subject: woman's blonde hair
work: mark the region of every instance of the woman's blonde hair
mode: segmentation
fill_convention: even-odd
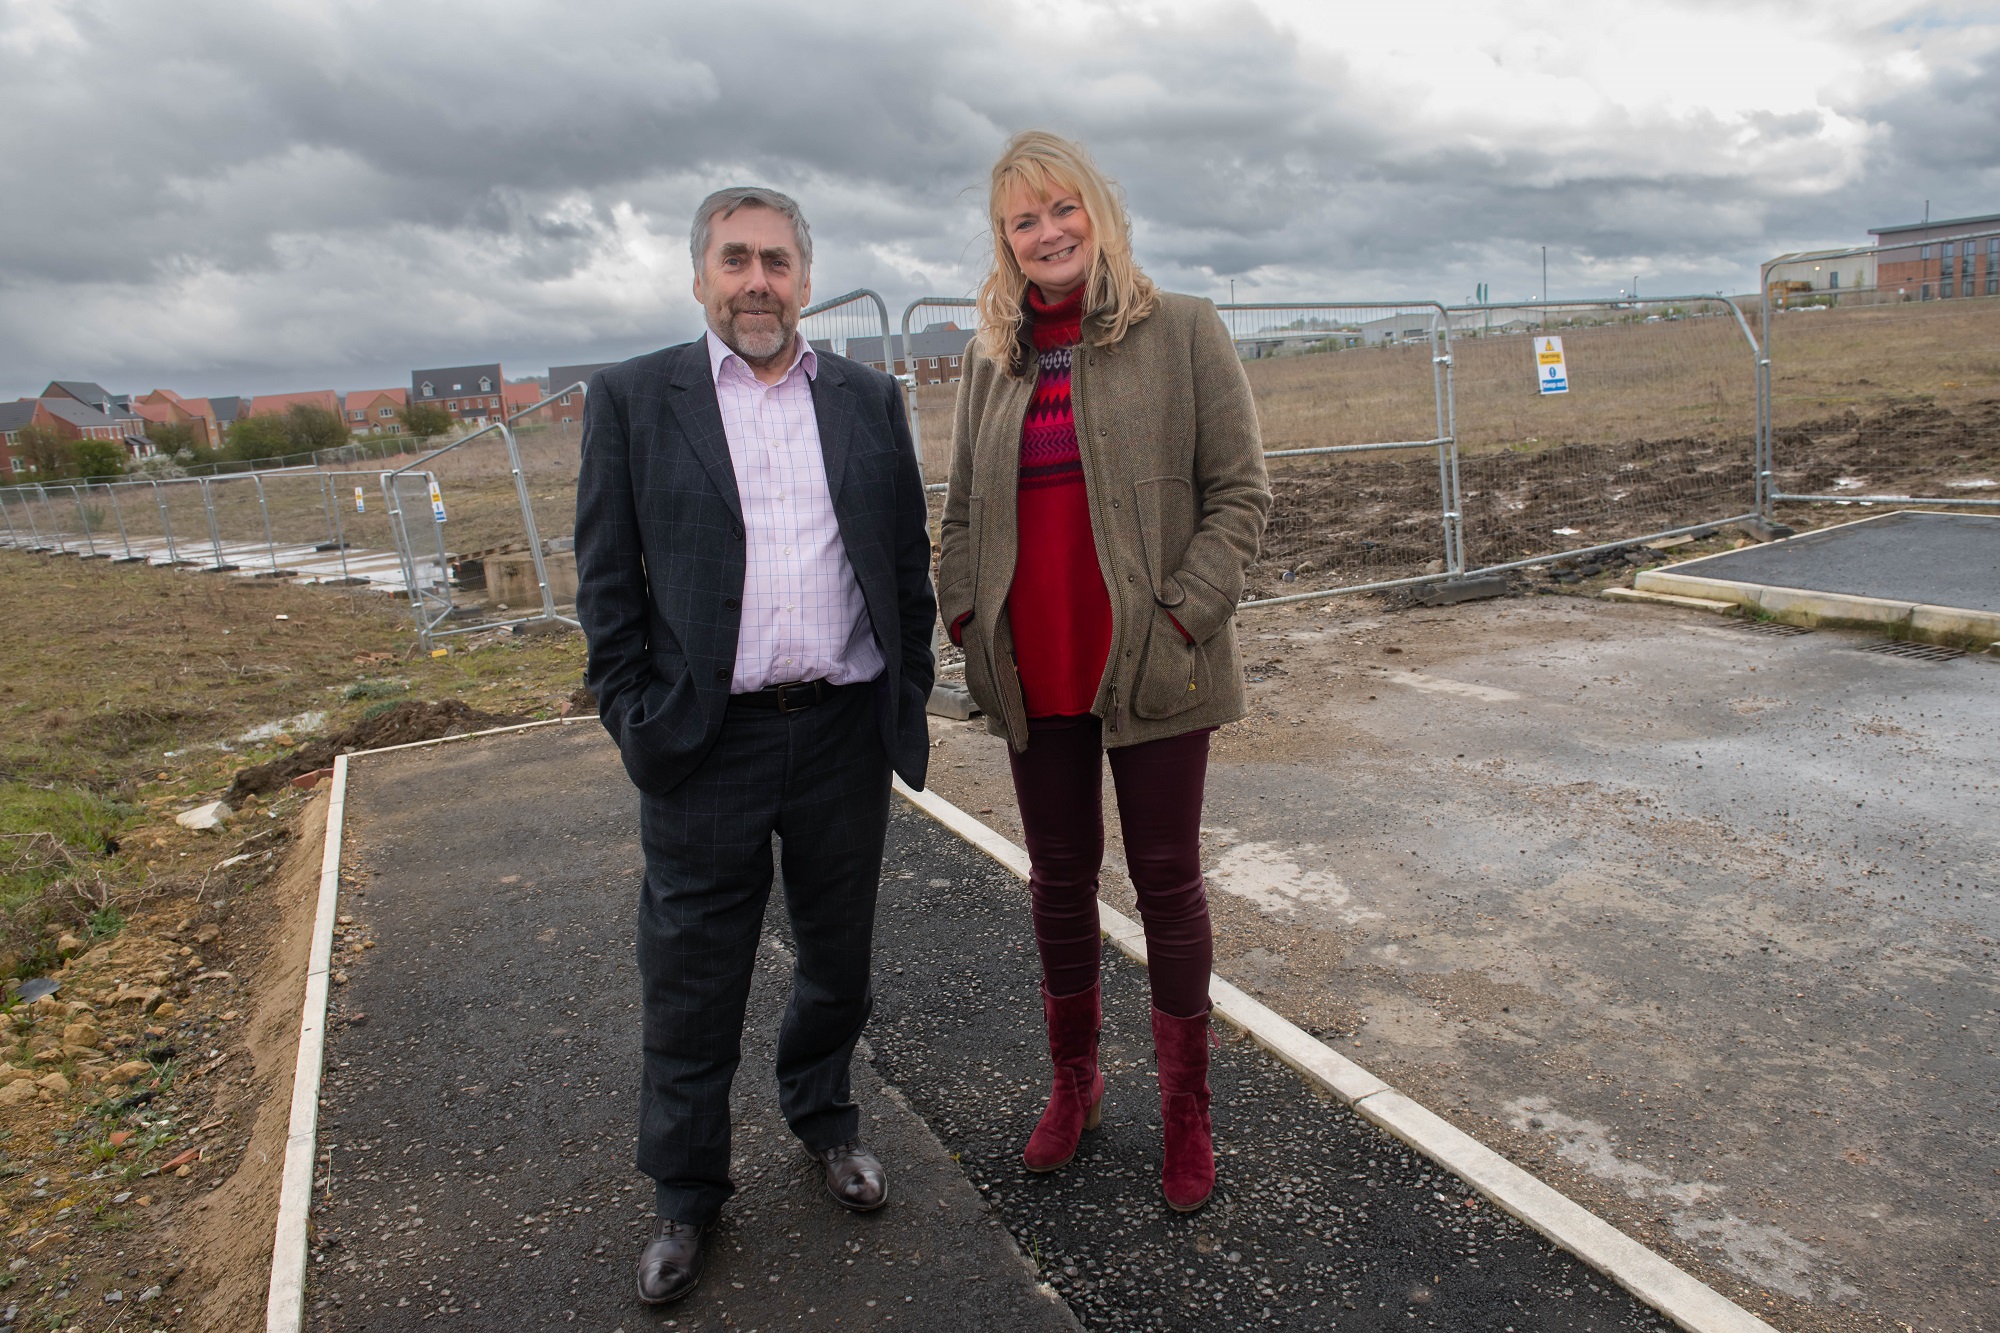
[[[1097,317],[1104,331],[1097,345],[1110,346],[1121,340],[1131,325],[1151,314],[1157,304],[1156,287],[1132,259],[1129,222],[1118,187],[1098,169],[1082,146],[1045,131],[1029,130],[1013,136],[990,172],[989,219],[994,243],[994,263],[978,294],[979,348],[985,355],[1017,377],[1025,374],[1029,365],[1026,294],[1029,283],[1012,250],[1002,212],[1017,184],[1043,200],[1064,191],[1077,195],[1092,223],[1093,258],[1085,285],[1084,311]]]

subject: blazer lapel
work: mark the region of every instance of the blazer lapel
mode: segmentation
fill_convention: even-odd
[[[671,389],[668,402],[687,439],[690,449],[702,464],[713,485],[740,526],[743,522],[741,503],[708,356],[705,337],[685,345],[682,355],[670,374]]]
[[[812,393],[830,498],[837,508],[850,447],[855,414],[853,395],[839,369],[823,357],[819,362],[819,372],[812,382]]]

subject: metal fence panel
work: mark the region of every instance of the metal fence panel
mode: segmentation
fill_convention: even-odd
[[[1458,455],[1468,569],[1489,569],[1749,516],[1753,511],[1759,435],[1759,348],[1740,310],[1718,295],[1625,302],[1562,302],[1452,308]],[[1543,392],[1543,355],[1555,337],[1566,369],[1566,392]]]
[[[1817,506],[1832,515],[1841,509],[1916,504],[1990,510],[2000,508],[2000,412],[1993,407],[2000,377],[2000,231],[1988,230],[1910,245],[1814,254],[1812,264],[1772,265],[1772,271],[1806,276],[1766,282],[1762,315],[1771,363],[1769,503],[1776,507]],[[1815,279],[1864,264],[1863,275],[1880,274],[1873,285],[1827,286]]]

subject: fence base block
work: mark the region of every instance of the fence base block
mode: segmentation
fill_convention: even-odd
[[[1434,587],[1419,598],[1420,604],[1427,606],[1447,606],[1469,601],[1505,596],[1509,590],[1508,580],[1499,574],[1451,581]]]
[[[961,685],[937,683],[933,688],[927,704],[927,712],[932,715],[958,720],[968,720],[979,712],[968,691]]]
[[[1740,533],[1760,543],[1765,543],[1793,536],[1796,530],[1789,526],[1762,519],[1751,519],[1738,522],[1733,525]]]

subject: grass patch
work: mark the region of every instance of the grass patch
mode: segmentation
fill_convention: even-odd
[[[43,788],[20,782],[0,783],[0,910],[10,912],[41,895],[48,887],[73,874],[79,861],[96,860],[112,853],[118,836],[142,816],[138,807],[80,788]]]

